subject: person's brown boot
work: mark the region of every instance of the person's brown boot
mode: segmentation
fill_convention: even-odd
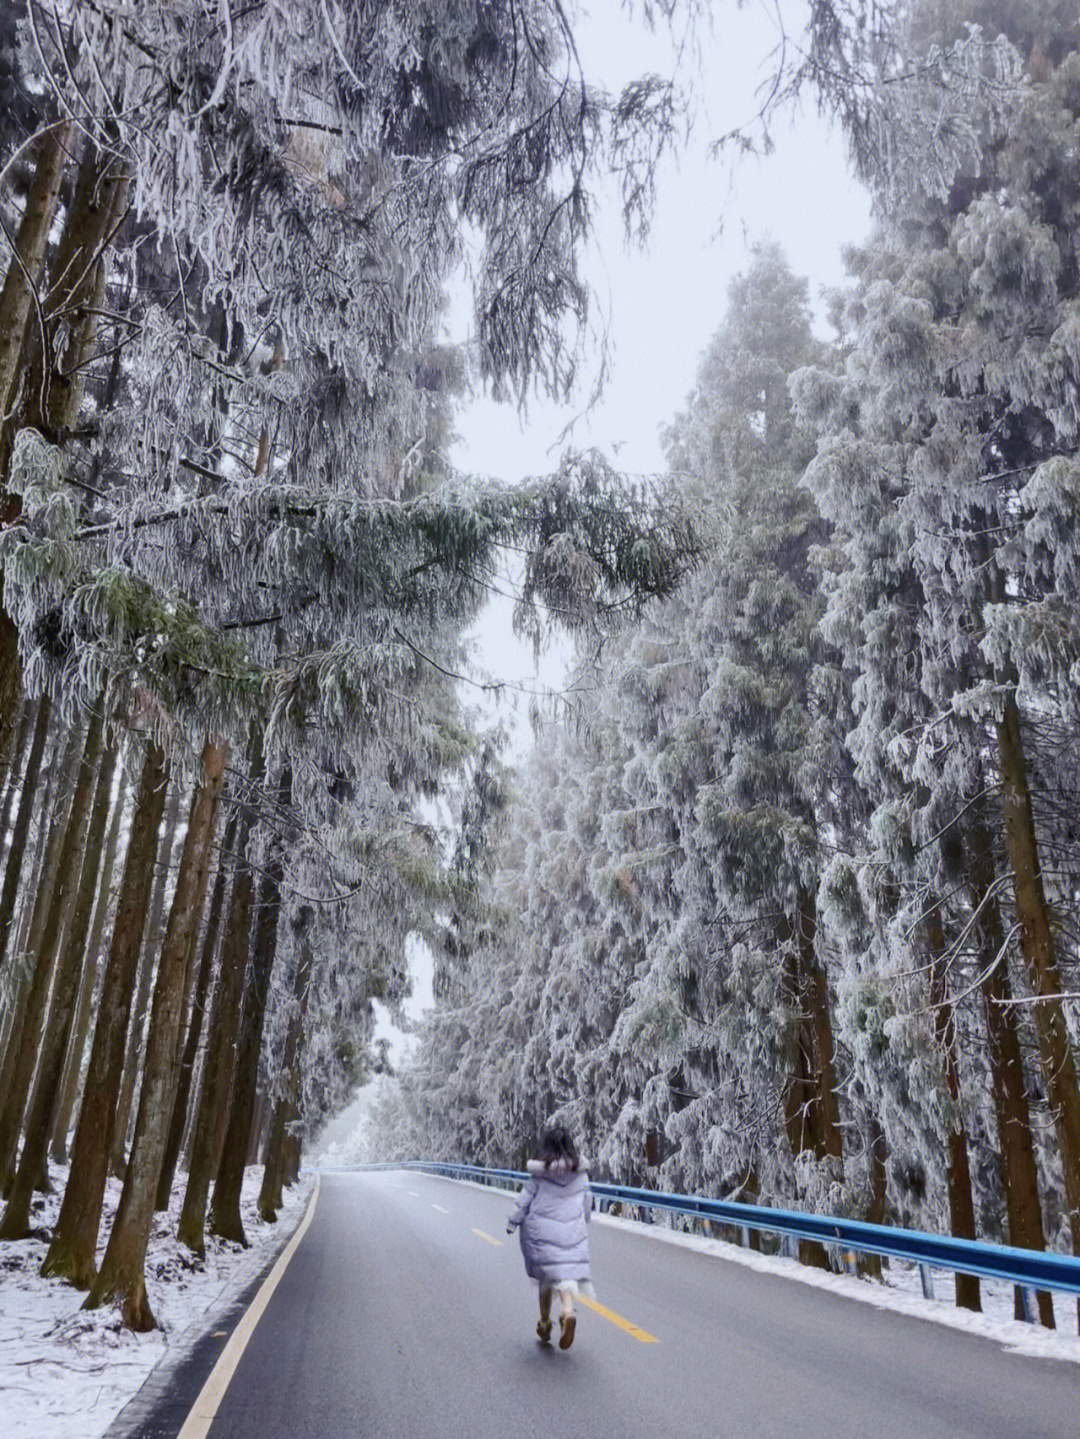
[[[550,1342],[552,1327],[552,1322],[542,1320],[538,1322],[536,1329],[537,1335],[542,1343],[547,1344]]]
[[[576,1326],[576,1316],[571,1313],[561,1315],[560,1320],[561,1336],[559,1345],[560,1349],[566,1350],[573,1344]]]

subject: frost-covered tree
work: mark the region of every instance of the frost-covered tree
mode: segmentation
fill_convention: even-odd
[[[811,556],[825,529],[799,481],[811,442],[794,422],[786,380],[793,369],[816,356],[805,291],[774,246],[763,246],[731,293],[728,317],[703,363],[687,411],[670,430],[672,484],[707,513],[716,536],[708,559],[671,599],[651,607],[638,626],[610,644],[583,736],[556,735],[537,759],[492,887],[515,921],[475,958],[481,967],[466,1015],[502,986],[490,1012],[494,1025],[467,1040],[481,1120],[503,1133],[503,1152],[555,1109],[573,1119],[610,1172],[637,1179],[656,1172],[676,1184],[792,1197],[796,1187],[812,1202],[838,1202],[828,1185],[842,1182],[842,1146],[828,980],[817,938],[816,903],[824,836],[850,769],[832,721]],[[437,1017],[419,1072],[434,1073],[435,1035],[452,1014]]]
[[[1043,15],[1033,30],[1023,22],[1024,7],[988,7],[980,15],[1023,44],[1028,80],[994,128],[971,121],[978,144],[973,161],[955,172],[949,192],[899,203],[859,264],[858,285],[847,311],[853,350],[839,379],[799,378],[800,391],[824,435],[809,479],[846,555],[832,590],[831,625],[860,672],[853,751],[877,802],[876,840],[906,852],[906,877],[917,883],[916,915],[944,917],[951,966],[972,960],[971,988],[983,991],[989,1067],[1010,1232],[1016,1242],[1041,1248],[1044,1231],[1009,962],[1022,958],[1058,1154],[1065,1183],[1065,1208],[1075,1224],[1076,1070],[1060,993],[1062,967],[1075,963],[1072,940],[1052,919],[1054,893],[1072,894],[1071,864],[1050,875],[1040,852],[1048,842],[1061,854],[1058,827],[1039,815],[1039,787],[1066,792],[1071,784],[1071,703],[1060,680],[1071,663],[1057,566],[1067,565],[1074,538],[1054,523],[1063,510],[1061,458],[1074,444],[1067,337],[1073,316],[1069,170],[1075,137],[1075,17]],[[922,21],[939,39],[948,19],[927,7]],[[937,1007],[951,1003],[927,962]],[[1045,759],[1050,731],[1055,735],[1059,763]]]
[[[118,1298],[129,1324],[153,1323],[141,1269],[161,1172],[175,1157],[181,1049],[198,1052],[193,996],[212,994],[209,1051],[237,1053],[233,1075],[205,1064],[195,1107],[191,1232],[199,1241],[210,1171],[217,1175],[211,1223],[242,1238],[235,1204],[268,1043],[280,1043],[291,1095],[318,1118],[369,1066],[371,998],[401,999],[401,946],[439,882],[409,820],[417,796],[434,791],[473,747],[454,689],[463,629],[479,608],[500,543],[527,550],[523,619],[541,629],[545,610],[586,625],[611,605],[664,591],[693,552],[691,537],[591,457],[571,458],[557,478],[512,492],[452,478],[444,453],[460,358],[434,344],[445,282],[472,232],[478,371],[497,393],[568,389],[588,302],[576,265],[588,222],[588,190],[603,156],[619,153],[632,211],[645,196],[650,159],[671,135],[668,86],[646,81],[614,103],[584,83],[561,7],[257,7],[223,21],[219,6],[193,0],[166,13],[118,5],[25,7],[19,53],[42,124],[23,146],[32,166],[0,310],[0,376],[5,384],[0,459],[5,525],[0,681],[5,735],[13,729],[20,682],[69,726],[88,708],[110,736],[135,730],[143,765],[89,1055],[68,1187],[47,1268],[93,1286],[89,1302]],[[171,898],[150,882],[163,828],[159,801],[168,784],[192,806]],[[68,900],[50,877],[78,836],[83,799],[50,837],[40,904],[44,936],[60,933]],[[237,823],[197,964],[198,932],[209,886],[218,790],[225,772]],[[106,1156],[130,1144],[124,1192],[100,1274],[93,1273]],[[9,1047],[22,1073],[52,976],[55,944],[35,937],[30,1012]],[[306,927],[309,960],[278,942],[290,893],[303,891],[333,919]],[[274,1023],[278,950],[311,1032]],[[142,1083],[130,1141],[114,1101]],[[24,1228],[25,1183],[4,1218],[12,1235]],[[153,991],[147,1032],[131,1001]],[[156,911],[169,915],[162,935],[143,933]],[[54,984],[53,1034],[65,1033]]]

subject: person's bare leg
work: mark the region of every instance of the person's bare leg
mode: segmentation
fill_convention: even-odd
[[[574,1312],[573,1295],[572,1291],[568,1289],[561,1289],[560,1294],[560,1302],[561,1306],[560,1321],[561,1338],[559,1347],[564,1350],[569,1348],[573,1342],[576,1325],[576,1317]]]

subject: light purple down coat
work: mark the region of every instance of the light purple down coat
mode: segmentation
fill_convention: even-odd
[[[563,1160],[556,1161],[547,1169],[540,1160],[530,1160],[527,1165],[530,1176],[521,1192],[508,1222],[512,1226],[520,1225],[520,1242],[527,1274],[545,1286],[553,1286],[570,1281],[586,1284],[589,1280],[588,1218],[593,1205],[584,1166],[575,1171]]]

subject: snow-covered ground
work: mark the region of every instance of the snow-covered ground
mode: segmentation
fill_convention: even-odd
[[[662,1223],[643,1224],[635,1220],[609,1215],[596,1215],[598,1222],[628,1228],[657,1240],[680,1244],[764,1272],[771,1272],[879,1307],[921,1318],[996,1340],[1013,1352],[1034,1357],[1063,1359],[1080,1364],[1080,1338],[1077,1333],[1077,1310],[1074,1296],[1054,1294],[1056,1331],[1014,1320],[1012,1286],[984,1278],[981,1283],[982,1312],[976,1313],[954,1306],[954,1279],[951,1271],[931,1270],[935,1298],[924,1299],[918,1266],[892,1260],[882,1282],[809,1268],[793,1258],[765,1255],[727,1242],[670,1229]]]
[[[32,1223],[39,1236],[22,1242],[0,1244],[0,1414],[2,1439],[100,1439],[118,1412],[138,1390],[158,1361],[179,1355],[203,1333],[212,1312],[247,1285],[291,1233],[310,1196],[315,1179],[306,1173],[286,1194],[277,1224],[262,1223],[255,1206],[262,1177],[262,1167],[251,1167],[244,1178],[242,1213],[249,1249],[208,1236],[205,1262],[195,1259],[174,1237],[186,1176],[179,1175],[169,1213],[156,1216],[146,1267],[148,1295],[160,1329],[140,1336],[123,1329],[114,1308],[83,1311],[84,1295],[64,1284],[40,1278],[39,1271],[62,1196],[65,1170],[53,1170],[54,1193],[36,1197]],[[103,1243],[122,1188],[118,1181],[110,1180],[105,1201],[106,1219],[101,1228]]]
[[[596,1213],[593,1222],[624,1228],[659,1242],[677,1244],[766,1273],[773,1273],[862,1302],[986,1337],[1018,1354],[1080,1363],[1080,1338],[1077,1333],[1077,1298],[1061,1293],[1054,1295],[1056,1331],[1014,1320],[1012,1286],[984,1278],[981,1283],[982,1313],[955,1308],[952,1271],[931,1270],[935,1299],[924,1299],[918,1266],[893,1261],[885,1270],[884,1283],[810,1268],[791,1258],[767,1255],[720,1240],[670,1227],[668,1217],[658,1212],[657,1222],[648,1224],[626,1217]],[[476,1181],[445,1179],[446,1183],[464,1183],[491,1193],[491,1188]],[[603,1276],[594,1276],[601,1301]],[[507,1190],[508,1209],[514,1195]]]

